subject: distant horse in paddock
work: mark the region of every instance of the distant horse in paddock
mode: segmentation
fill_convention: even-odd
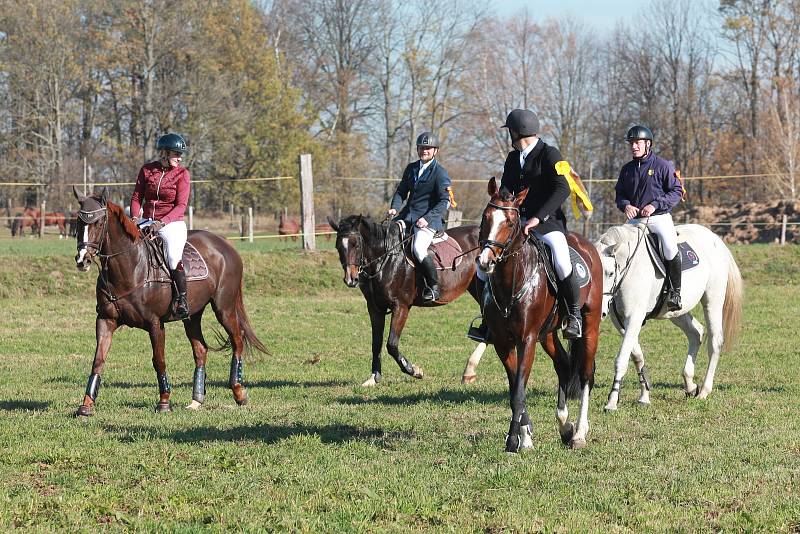
[[[78,211],[70,211],[67,215],[68,237],[76,237],[77,232],[78,216]]]
[[[57,226],[59,230],[59,238],[62,239],[66,238],[68,234],[66,223],[66,215],[62,212],[45,212],[44,219],[44,227],[51,226]],[[41,210],[34,208],[26,208],[24,214],[36,220],[37,222],[41,221]]]
[[[297,241],[297,235],[301,230],[300,224],[297,219],[286,216],[281,212],[279,219],[278,231],[279,235],[286,235],[291,237],[292,241]]]
[[[332,227],[328,224],[322,223],[324,224],[317,224],[315,227],[315,232],[316,234],[324,237],[326,241],[330,241],[335,234],[335,231],[331,232]]]
[[[14,217],[11,227],[11,233],[12,237],[23,237],[25,228],[30,228],[31,235],[38,233],[39,227],[38,219],[35,218],[25,213],[17,213]]]
[[[623,337],[615,364],[615,376],[605,409],[617,410],[622,380],[627,370],[629,358],[633,360],[639,375],[640,387],[639,403],[649,404],[650,381],[646,371],[643,352],[638,340],[641,329],[646,319],[669,319],[684,332],[688,340],[688,351],[683,372],[684,390],[687,397],[706,398],[712,390],[715,372],[721,352],[734,344],[740,328],[742,314],[743,284],[739,269],[727,246],[715,233],[700,225],[677,225],[676,229],[683,262],[681,297],[683,307],[678,311],[668,312],[662,296],[665,278],[652,257],[658,254],[647,244],[649,231],[644,225],[626,224],[610,228],[595,244],[604,265],[604,292],[603,315],[609,314],[614,325]],[[702,303],[709,332],[708,348],[709,362],[702,388],[694,382],[695,363],[704,332],[703,326],[689,313],[698,303]]]
[[[533,447],[531,421],[526,409],[526,387],[535,355],[536,343],[540,343],[551,358],[558,377],[558,388],[556,414],[561,441],[573,448],[586,447],[589,426],[588,413],[591,390],[594,384],[595,358],[600,331],[602,296],[602,265],[596,250],[588,240],[575,233],[567,233],[567,243],[580,257],[582,263],[573,262],[573,273],[581,279],[580,301],[583,321],[583,337],[570,341],[567,352],[556,335],[566,307],[556,293],[554,280],[549,281],[547,247],[543,244],[536,245],[536,237],[524,235],[519,209],[528,192],[528,188],[515,195],[504,189],[499,190],[493,177],[489,182],[488,191],[491,198],[482,215],[480,230],[481,251],[478,260],[480,266],[487,274],[491,296],[489,304],[484,307],[484,319],[488,325],[496,351],[506,369],[512,412],[511,421],[504,448],[509,453]],[[570,420],[566,401],[580,397],[581,404],[578,418],[574,425]]]
[[[421,294],[424,282],[410,260],[409,239],[402,239],[399,228],[395,222],[387,226],[374,222],[368,216],[350,215],[337,223],[328,218],[329,225],[337,232],[336,246],[344,273],[344,282],[349,288],[359,287],[366,301],[371,324],[372,340],[372,361],[371,376],[361,385],[374,386],[382,379],[381,358],[386,314],[391,313],[390,328],[386,348],[403,372],[416,378],[423,379],[423,370],[411,362],[400,352],[399,341],[412,306],[433,307],[447,304],[468,291],[476,301],[480,298],[477,289],[475,260],[478,248],[478,228],[474,226],[461,226],[447,230],[447,235],[458,244],[462,252],[438,271],[441,296],[437,301],[424,301]],[[480,342],[468,360],[461,383],[475,382],[476,368],[487,346]],[[453,249],[447,240],[440,245]]]
[[[125,216],[122,208],[106,199],[105,189],[99,194],[84,196],[72,188],[80,204],[77,243],[76,267],[82,271],[88,271],[94,259],[99,257],[100,265],[96,288],[96,351],[84,398],[75,415],[88,416],[93,414],[102,370],[116,329],[124,325],[146,330],[149,334],[159,391],[156,412],[171,412],[170,399],[171,388],[166,371],[164,322],[175,320],[172,311],[172,284],[164,259],[160,240],[144,239],[135,223]],[[229,386],[238,405],[246,404],[248,397],[243,384],[243,353],[251,347],[267,353],[266,348],[257,337],[250,323],[243,304],[242,280],[243,266],[239,255],[226,239],[205,231],[190,231],[182,262],[187,270],[189,318],[182,322],[192,347],[195,363],[191,409],[201,408],[205,395],[205,367],[208,347],[202,333],[201,318],[208,303],[229,337],[222,347],[232,347]]]

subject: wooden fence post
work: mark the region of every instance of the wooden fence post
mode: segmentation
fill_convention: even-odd
[[[251,244],[254,240],[253,233],[253,210],[252,206],[248,208],[248,240]]]
[[[188,228],[189,230],[193,230],[193,206],[190,205],[188,211],[189,224]]]
[[[303,238],[303,248],[307,250],[315,250],[315,220],[313,190],[313,184],[312,161],[310,154],[300,154],[300,177],[301,199],[301,211]]]
[[[40,216],[39,235],[39,239],[43,238],[44,232],[45,217],[46,201],[42,199],[40,210]]]

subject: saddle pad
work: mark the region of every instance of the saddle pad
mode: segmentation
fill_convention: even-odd
[[[205,261],[196,248],[187,240],[182,255],[182,261],[186,275],[187,281],[200,280],[206,279],[208,277],[209,273],[208,267]]]
[[[437,270],[455,270],[461,264],[463,259],[462,250],[458,242],[447,234],[444,230],[435,233],[434,238],[428,249],[428,253],[433,256],[435,266]],[[405,222],[401,220],[395,222],[400,230],[402,240],[405,236],[406,228]],[[405,255],[408,265],[417,266],[408,253]]]
[[[570,255],[570,259],[573,267],[573,275],[579,283],[579,287],[582,288],[589,284],[591,280],[591,275],[587,265],[583,258],[572,246],[568,246]],[[543,241],[537,239],[530,242],[536,246],[540,255],[545,258],[545,272],[550,283],[556,292],[558,291],[557,279],[550,249]]]
[[[646,242],[649,255],[656,269],[662,276],[666,277],[666,271],[662,257],[660,243],[656,234],[648,233]],[[684,241],[678,241],[678,252],[681,257],[681,271],[687,271],[697,266],[700,262],[700,258],[688,242]]]

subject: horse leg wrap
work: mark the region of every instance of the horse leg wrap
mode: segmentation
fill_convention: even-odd
[[[243,359],[233,356],[231,361],[230,372],[230,379],[229,383],[231,387],[233,387],[238,384],[241,384],[243,380]]]
[[[649,377],[647,371],[646,367],[643,365],[640,371],[638,372],[640,383],[647,391],[651,391],[651,385]]]
[[[206,375],[204,366],[199,366],[195,368],[193,382],[192,399],[203,404],[206,391],[205,388],[205,377]]]
[[[96,399],[99,388],[101,384],[101,379],[100,374],[92,373],[89,378],[87,385],[85,394],[93,401]]]
[[[171,393],[171,388],[168,377],[166,373],[162,375],[157,375],[157,379],[159,388],[160,395],[161,394]]]
[[[414,376],[414,370],[412,364],[402,355],[398,354],[396,358],[397,362],[401,368],[405,373]]]

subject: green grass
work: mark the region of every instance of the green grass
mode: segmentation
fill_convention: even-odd
[[[246,264],[246,303],[252,322],[272,353],[249,356],[244,369],[251,404],[237,408],[227,387],[229,355],[211,353],[208,366],[209,384],[205,407],[195,414],[182,408],[190,401],[193,360],[180,324],[167,325],[167,351],[175,411],[161,416],[153,413],[157,390],[146,333],[129,329],[118,330],[103,376],[96,415],[84,423],[71,417],[83,394],[94,348],[94,281],[97,273],[78,274],[71,259],[74,241],[62,252],[53,243],[24,240],[12,254],[0,242],[0,303],[3,307],[0,358],[0,529],[85,530],[100,528],[144,530],[391,531],[499,532],[514,531],[796,531],[800,526],[800,415],[800,362],[796,330],[798,247],[749,246],[733,249],[746,280],[745,326],[739,346],[721,358],[714,392],[707,401],[686,400],[681,389],[685,342],[675,327],[662,321],[649,322],[641,337],[654,387],[651,407],[636,406],[638,384],[632,372],[626,378],[618,413],[603,412],[620,338],[604,323],[590,417],[589,447],[575,452],[561,446],[554,421],[555,372],[541,349],[528,388],[528,409],[534,424],[534,450],[506,456],[502,446],[510,415],[504,370],[491,350],[484,357],[475,386],[459,385],[461,371],[473,344],[462,335],[477,306],[466,297],[442,309],[413,309],[400,346],[406,355],[425,369],[425,380],[410,379],[384,354],[384,380],[377,388],[360,388],[370,369],[368,319],[361,293],[344,287],[335,253],[241,250]],[[703,352],[697,363],[701,378],[707,361]],[[217,325],[209,313],[206,330]]]

